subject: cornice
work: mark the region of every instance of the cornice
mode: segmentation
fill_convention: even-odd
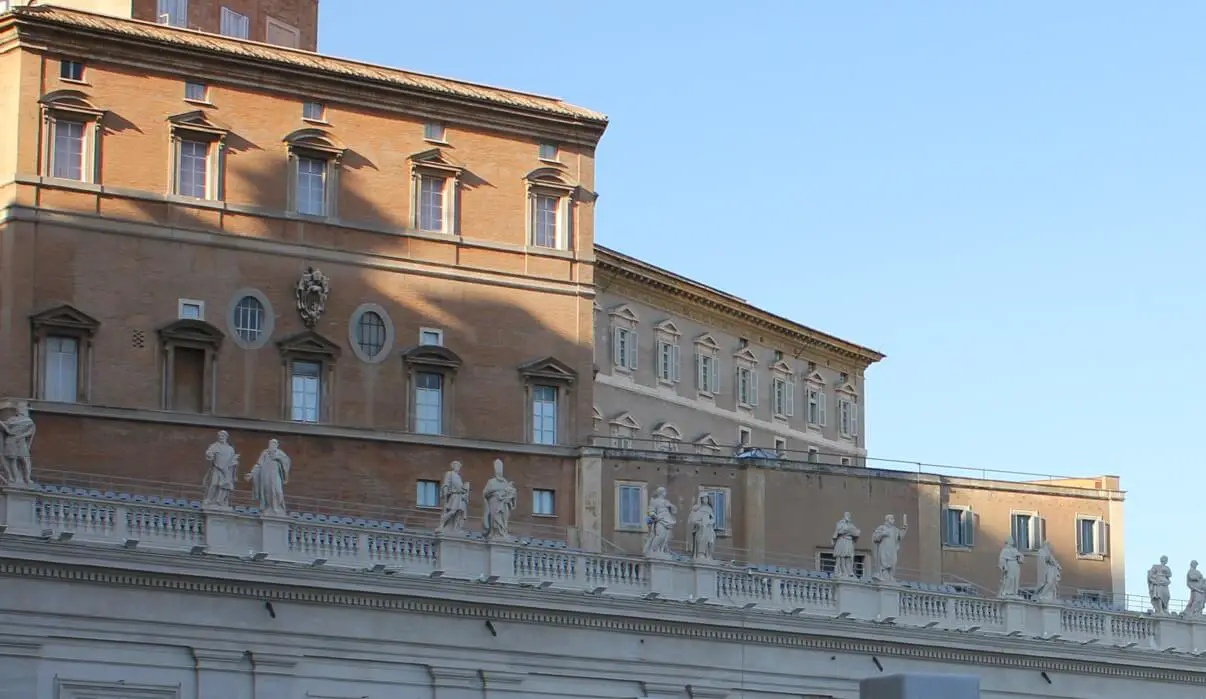
[[[347,104],[470,125],[480,129],[550,137],[594,148],[607,127],[607,117],[554,99],[503,88],[490,87],[260,43],[59,8],[14,11],[0,27],[0,31],[16,29],[19,43],[30,50],[80,54],[108,63],[156,73],[175,73],[208,78],[253,89],[296,95],[300,92]]]
[[[649,289],[664,297],[680,299],[719,316],[776,334],[790,343],[799,344],[812,351],[825,353],[856,364],[860,371],[884,358],[884,354],[818,331],[760,309],[738,298],[601,246],[595,245],[596,285],[603,289],[605,277],[626,282],[636,287]]]
[[[299,574],[294,568],[279,574],[276,580],[249,580],[245,563],[130,551],[92,550],[89,565],[19,558],[20,550],[38,546],[27,542],[4,542],[7,550],[0,553],[0,575],[148,590],[166,590],[203,595],[254,598],[275,601],[424,614],[685,639],[914,659],[928,662],[965,664],[1206,686],[1206,669],[1185,669],[1186,659],[1176,659],[1177,668],[1165,658],[1144,652],[1046,643],[1039,649],[1034,642],[995,635],[982,637],[964,636],[956,648],[949,633],[895,626],[893,639],[884,639],[882,627],[836,619],[750,615],[735,609],[707,608],[703,615],[697,605],[674,606],[620,598],[587,599],[563,593],[506,588],[460,587],[453,581],[394,577],[390,585],[368,590],[329,585],[339,572],[316,571]],[[147,572],[136,569],[136,562],[157,558],[172,563],[173,572]]]

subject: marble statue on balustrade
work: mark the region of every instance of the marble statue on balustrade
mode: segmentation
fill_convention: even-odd
[[[677,507],[669,501],[665,487],[658,487],[648,504],[647,516],[648,536],[644,545],[644,554],[649,557],[662,558],[668,558],[672,556],[670,544],[673,527],[676,523]]]
[[[840,579],[857,579],[855,565],[855,545],[857,540],[861,535],[861,531],[852,522],[850,513],[846,512],[836,524],[834,533],[832,537],[834,561],[834,568],[833,577]]]
[[[287,514],[284,495],[284,487],[287,483],[291,467],[291,460],[280,447],[278,439],[271,439],[268,448],[264,450],[250,472],[246,475],[245,479],[252,482],[252,491],[262,514],[282,516]]]
[[[876,571],[873,577],[874,582],[891,583],[896,582],[895,574],[899,555],[900,545],[908,529],[907,515],[905,515],[901,527],[897,527],[894,515],[886,515],[884,523],[877,527],[873,533],[872,540],[876,565]]]
[[[1169,614],[1170,587],[1172,576],[1171,568],[1167,565],[1168,557],[1162,556],[1159,563],[1152,566],[1147,573],[1147,580],[1152,607],[1152,612],[1156,615],[1164,616]]]
[[[1062,567],[1055,557],[1053,549],[1049,541],[1044,541],[1037,552],[1037,581],[1035,599],[1041,602],[1055,602],[1058,598],[1059,585],[1062,575]]]
[[[236,483],[239,456],[229,441],[229,433],[224,430],[217,432],[217,440],[206,449],[206,459],[209,465],[203,482],[206,492],[203,505],[207,507],[229,508],[231,504],[230,499]]]
[[[1001,576],[1000,580],[999,593],[999,598],[1011,599],[1019,597],[1020,575],[1024,556],[1016,546],[1013,537],[1008,537],[999,555],[999,568]]]
[[[517,491],[513,483],[506,479],[503,474],[504,465],[502,459],[496,459],[493,464],[495,476],[488,481],[483,492],[485,503],[484,526],[487,538],[493,540],[510,540],[509,521],[510,515],[516,505],[517,497]]]
[[[442,483],[440,492],[442,505],[442,513],[440,523],[437,531],[441,534],[454,535],[464,533],[469,504],[470,486],[462,478],[460,474],[463,464],[459,461],[453,461],[445,475]]]
[[[31,449],[36,430],[36,426],[29,413],[29,404],[22,400],[15,405],[15,414],[8,418],[0,421],[0,460],[3,466],[2,473],[4,484],[10,487],[28,487],[33,486]]]
[[[1206,579],[1198,568],[1198,562],[1195,560],[1190,562],[1190,567],[1186,574],[1186,585],[1190,592],[1190,597],[1182,616],[1202,616],[1204,607],[1206,607]]]
[[[710,561],[714,559],[714,554],[716,538],[716,519],[714,510],[711,503],[711,498],[706,494],[700,496],[697,503],[693,506],[688,518],[688,527],[689,533],[688,540],[689,554],[693,559],[703,561]]]

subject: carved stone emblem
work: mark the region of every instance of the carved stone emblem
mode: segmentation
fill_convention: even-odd
[[[313,329],[323,314],[330,289],[329,279],[319,270],[310,265],[301,276],[297,284],[295,292],[299,316],[307,329]]]

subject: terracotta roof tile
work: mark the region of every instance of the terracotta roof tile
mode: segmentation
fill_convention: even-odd
[[[15,15],[33,20],[105,32],[135,39],[141,39],[212,51],[231,56],[277,62],[299,68],[394,84],[434,93],[605,124],[608,118],[603,114],[567,103],[559,99],[427,75],[299,50],[137,20],[113,17],[48,5],[36,6],[13,9]]]

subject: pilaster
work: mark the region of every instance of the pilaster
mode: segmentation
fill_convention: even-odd
[[[578,460],[577,469],[577,498],[578,546],[587,552],[601,552],[603,539],[602,494],[602,479],[603,465],[602,450],[584,448]]]
[[[294,697],[296,667],[298,662],[298,657],[266,653],[250,652],[253,675],[253,699],[290,699]]]
[[[253,681],[251,662],[247,652],[239,650],[192,648],[197,675],[198,699],[228,699],[247,695],[246,689]]]
[[[25,699],[42,695],[38,690],[38,680],[41,661],[40,657],[42,647],[40,643],[13,641],[0,641],[0,699]]]

